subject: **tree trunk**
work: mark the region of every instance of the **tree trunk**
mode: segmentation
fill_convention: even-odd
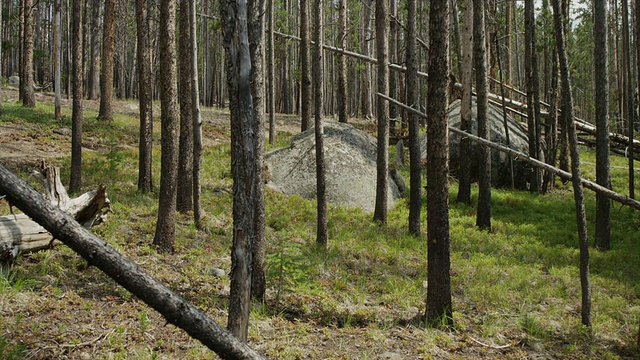
[[[22,104],[26,107],[35,107],[34,79],[33,66],[34,37],[33,10],[33,0],[24,0],[24,14],[23,23],[24,30],[23,41],[22,64],[24,80],[21,77],[22,91]]]
[[[88,81],[88,99],[93,100],[97,99],[99,94],[99,69],[100,65],[98,60],[99,56],[100,36],[100,10],[102,1],[98,0],[93,0],[92,3],[91,28],[91,46],[90,67],[90,71]]]
[[[337,93],[338,100],[338,118],[340,123],[347,123],[348,119],[347,110],[347,67],[346,56],[343,54],[338,54],[338,95]],[[338,0],[339,14],[339,33],[338,46],[344,49],[346,48],[347,30],[347,0]]]
[[[388,157],[389,131],[389,121],[388,117],[389,103],[382,101],[377,101],[377,119],[378,123],[377,134],[377,171],[376,192],[375,207],[373,220],[385,225],[387,221],[388,187],[389,162]],[[387,46],[388,32],[388,0],[379,0],[375,2],[376,6],[376,30],[377,66],[377,92],[387,94],[389,89],[388,82],[388,50]]]
[[[70,191],[75,192],[80,189],[82,182],[82,140],[83,118],[83,74],[82,70],[83,58],[82,40],[83,32],[82,22],[83,2],[80,0],[73,0],[73,83],[72,134],[71,168],[70,175],[70,183],[69,187]]]
[[[267,40],[268,44],[268,55],[267,68],[268,86],[267,90],[269,121],[269,143],[273,148],[275,145],[275,138],[276,134],[275,129],[275,78],[274,74],[275,60],[274,38],[275,20],[275,0],[267,0],[268,2],[267,14],[268,18],[268,36]]]
[[[99,120],[111,122],[113,118],[112,108],[113,92],[114,60],[115,54],[115,21],[117,0],[105,0],[105,4],[103,26],[103,35],[101,60],[102,64],[101,69],[100,85],[101,89],[100,107],[98,117]]]
[[[422,175],[421,153],[419,137],[420,133],[419,119],[414,113],[408,112],[410,160],[410,196],[409,219],[409,232],[413,235],[418,237],[421,233],[421,193],[422,187],[421,183]],[[411,107],[418,108],[418,79],[417,75],[418,69],[418,59],[416,53],[416,4],[417,0],[408,0],[407,5],[407,29],[406,52],[406,94],[407,102]]]
[[[301,131],[304,131],[310,127],[311,122],[312,96],[311,60],[310,53],[311,44],[309,28],[309,0],[300,0],[300,45],[301,77],[301,119],[302,123],[301,127]]]
[[[372,108],[372,102],[371,98],[372,88],[372,72],[370,63],[365,63],[365,75],[363,79],[363,87],[361,92],[362,102],[362,116],[366,119],[373,119]],[[373,12],[372,8],[375,0],[365,0],[364,4],[365,8],[364,29],[364,34],[362,42],[363,46],[363,52],[365,56],[371,56],[371,40],[372,42],[371,20]]]
[[[54,25],[53,29],[54,53],[53,55],[54,59],[54,80],[55,102],[55,117],[56,121],[60,121],[61,117],[61,48],[62,44],[61,27],[61,0],[54,0]],[[1,61],[0,59],[0,75],[1,73]]]
[[[252,245],[255,229],[254,188],[256,173],[256,161],[253,145],[255,126],[253,115],[254,106],[251,91],[251,60],[248,33],[248,5],[246,0],[235,1],[227,0],[221,2],[221,13],[223,21],[224,43],[227,56],[227,64],[229,96],[229,106],[231,114],[231,157],[233,180],[233,242],[231,254],[232,265],[228,322],[227,326],[231,333],[244,343],[247,341],[250,312],[250,304],[252,268]]]
[[[176,210],[177,165],[179,115],[177,102],[177,98],[175,28],[176,0],[160,0],[160,31],[159,35],[160,45],[160,69],[162,69],[160,80],[161,112],[161,140],[162,144],[161,161],[161,174],[158,213],[158,217],[153,244],[158,246],[160,252],[174,253]]]
[[[474,60],[476,72],[475,76],[477,97],[476,101],[477,111],[477,116],[478,136],[484,139],[490,139],[489,127],[487,119],[487,92],[486,67],[485,16],[484,1],[474,1],[473,4],[473,46]],[[476,224],[481,230],[491,230],[491,162],[490,149],[486,146],[480,144],[478,154],[478,161],[479,165],[478,176],[478,204]]]
[[[427,130],[429,135],[427,139],[427,200],[428,284],[426,304],[426,321],[430,324],[453,324],[450,276],[450,254],[448,192],[448,156],[449,152],[447,111],[448,105],[448,61],[449,15],[449,0],[431,1],[429,17],[430,40],[429,69],[428,95],[427,112],[431,116]]]
[[[511,37],[515,35],[512,32],[512,19],[514,12],[514,0],[507,0],[503,3],[505,3],[505,45],[504,51],[506,59],[504,66],[504,71],[506,79],[510,83],[514,83],[514,77],[512,73],[513,66],[512,65],[512,39]]]
[[[607,0],[594,0],[594,36],[595,44],[594,48],[595,74],[595,98],[596,120],[596,181],[599,185],[610,188],[611,184],[610,180],[609,141],[609,89],[607,43]],[[610,248],[610,200],[602,195],[596,194],[596,220],[595,243],[596,248],[606,250]]]
[[[473,1],[467,0],[464,4],[464,25],[462,39],[462,66],[461,73],[462,93],[461,108],[460,112],[461,120],[461,130],[467,132],[471,132],[472,108],[472,75],[473,59],[472,54],[474,41],[473,36],[473,21],[474,17],[473,10]],[[470,168],[471,157],[462,157],[460,162],[459,175],[459,185],[457,197],[457,201],[462,203],[471,204],[471,185]],[[471,143],[468,138],[462,137],[460,143],[460,154],[471,154]]]
[[[314,26],[315,24],[314,39],[315,43],[314,50],[313,66],[315,99],[314,103],[315,119],[316,160],[317,210],[317,234],[316,243],[321,246],[326,247],[328,239],[327,218],[326,184],[325,179],[326,175],[324,155],[324,145],[322,119],[323,111],[323,103],[324,97],[322,80],[324,71],[323,64],[322,31],[323,22],[322,19],[322,8],[323,4],[322,0],[314,0]]]
[[[178,171],[177,202],[177,211],[185,213],[193,209],[193,205],[193,117],[192,88],[191,84],[192,52],[190,48],[191,41],[190,36],[190,26],[189,22],[190,16],[190,0],[180,0],[179,43],[179,58],[178,62],[179,70],[178,90],[180,113],[180,125]]]
[[[0,192],[5,193],[10,201],[50,232],[56,238],[63,242],[93,265],[100,269],[126,289],[163,315],[171,323],[183,329],[191,336],[199,341],[225,359],[264,359],[257,352],[239,341],[223,328],[205,314],[146,273],[137,265],[120,254],[110,246],[86,229],[82,228],[74,219],[46,201],[41,194],[0,165]]]
[[[389,30],[388,63],[398,63],[398,21],[397,0],[389,0]],[[396,130],[398,114],[396,106],[392,104],[388,104],[389,108],[389,117],[390,137],[397,137]],[[398,75],[394,72],[389,72],[389,95],[395,98],[397,97],[398,87]]]
[[[263,303],[266,289],[265,265],[266,257],[265,226],[266,219],[265,206],[264,144],[265,130],[265,117],[264,58],[265,29],[264,24],[265,0],[249,0],[248,5],[249,16],[248,21],[250,25],[248,34],[250,47],[251,67],[250,81],[253,104],[253,137],[252,145],[255,158],[254,162],[253,193],[252,206],[254,210],[254,237],[252,241],[251,286],[251,295],[255,299]]]
[[[193,113],[192,115],[193,123],[193,200],[194,221],[197,229],[201,229],[203,225],[201,222],[203,215],[201,203],[201,173],[203,150],[202,125],[199,99],[200,95],[198,81],[198,56],[197,39],[196,8],[195,1],[191,1],[189,9],[190,17],[190,32],[191,70],[191,77]],[[214,71],[212,77],[216,76]]]
[[[527,114],[529,147],[529,153],[532,158],[540,159],[538,150],[539,142],[539,106],[537,61],[535,33],[535,25],[534,0],[525,0],[525,14],[524,18],[525,24],[525,68],[527,83],[527,96],[528,110]],[[540,193],[540,180],[539,182],[540,173],[538,169],[534,168],[529,177],[530,191]]]
[[[582,298],[582,305],[581,309],[582,325],[591,327],[591,292],[589,282],[589,255],[585,209],[579,154],[574,120],[572,92],[568,65],[567,54],[564,45],[564,29],[559,10],[559,0],[553,0],[554,20],[556,39],[556,46],[559,58],[562,87],[562,100],[563,108],[562,114],[567,124],[569,141],[571,153],[572,180],[576,210],[577,223],[580,253],[580,274]]]
[[[148,11],[147,7],[148,5],[147,0],[136,0],[137,37],[138,37],[137,59],[138,65],[138,85],[140,113],[139,157],[138,191],[143,192],[149,192],[153,190],[152,173],[152,136],[153,132],[152,109],[151,66]]]

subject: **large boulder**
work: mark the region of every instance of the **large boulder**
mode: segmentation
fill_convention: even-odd
[[[347,124],[332,122],[324,122],[324,149],[326,168],[326,185],[327,201],[334,204],[358,207],[367,212],[373,212],[375,204],[376,172],[376,138]],[[315,128],[311,128],[306,131],[297,135],[293,138],[289,147],[276,150],[265,155],[268,169],[268,186],[286,194],[296,194],[308,199],[315,199],[316,193]],[[388,206],[392,207],[400,195],[396,184],[389,175]]]
[[[18,86],[19,86],[20,79],[18,76],[14,75],[8,78],[8,85],[17,87]]]
[[[511,182],[509,157],[506,153],[491,149],[492,169],[492,187],[509,187]],[[527,124],[516,121],[508,112],[507,119],[511,149],[527,154],[528,150]],[[489,124],[491,141],[506,146],[506,137],[502,109],[490,104],[487,110],[487,119]],[[457,178],[460,161],[460,135],[450,132],[449,136],[450,144],[450,175]],[[525,162],[514,159],[513,163],[514,169],[514,183],[516,188],[524,190],[527,186],[527,175],[529,168]],[[461,100],[456,100],[449,105],[448,118],[450,127],[460,129],[461,122],[460,118]],[[479,147],[477,143],[471,142],[471,153],[463,155],[464,159],[470,160],[472,181],[477,181],[478,175],[478,164],[477,160]],[[471,133],[477,136],[477,110],[475,96],[472,103],[472,110]],[[422,159],[426,159],[426,144],[427,134],[425,133],[421,138]]]

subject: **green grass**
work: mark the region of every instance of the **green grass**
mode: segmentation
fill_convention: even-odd
[[[497,344],[516,342],[565,358],[613,358],[639,355],[634,344],[640,318],[640,281],[639,212],[614,204],[612,215],[612,250],[602,253],[591,248],[591,281],[593,297],[593,328],[590,333],[580,326],[580,292],[576,222],[571,188],[569,183],[543,195],[497,189],[492,192],[492,232],[480,232],[475,227],[474,207],[463,204],[450,204],[452,283],[455,328],[450,331]],[[408,201],[402,199],[389,214],[387,226],[372,223],[370,213],[329,205],[329,244],[325,250],[315,246],[315,202],[267,190],[267,303],[253,312],[254,320],[289,323],[284,340],[313,344],[314,329],[352,331],[376,343],[387,337],[385,331],[407,327],[420,328],[423,345],[414,344],[425,357],[435,346],[445,350],[464,348],[468,343],[439,330],[422,328],[421,315],[424,311],[427,248],[425,236],[413,237],[407,231]],[[114,212],[105,224],[93,229],[99,236],[120,251],[153,269],[154,275],[196,305],[218,313],[226,308],[226,297],[220,294],[230,279],[210,276],[206,270],[212,267],[230,268],[232,186],[229,144],[205,148],[203,164],[203,207],[206,213],[204,232],[196,231],[188,215],[178,215],[176,256],[167,259],[150,245],[155,229],[157,194],[141,194],[136,191],[137,155],[137,119],[120,114],[111,125],[94,122],[95,114],[86,111],[85,137],[99,139],[98,151],[84,152],[84,187],[89,189],[106,182]],[[58,251],[35,254],[14,270],[13,281],[0,283],[0,297],[22,292],[34,292],[49,285],[52,276],[56,287],[71,287],[69,277],[80,276],[74,283],[78,294],[92,292],[102,296],[115,296],[128,303],[132,297],[96,270],[75,273],[85,262],[73,256],[69,248]],[[50,121],[51,108],[41,104],[34,110],[6,104],[1,123],[27,124],[38,132],[69,126],[67,114],[60,124]],[[624,159],[612,156],[612,185],[618,192],[626,193]],[[266,353],[272,358],[297,358],[310,353],[301,346],[274,347],[266,347]],[[18,358],[26,350],[11,338],[0,338],[0,355]],[[147,332],[154,326],[147,311],[131,314],[136,331]],[[120,327],[108,340],[126,358],[126,330]],[[587,190],[586,202],[590,240],[594,232],[595,196]],[[586,177],[593,178],[594,153],[582,149],[583,170]],[[154,180],[157,187],[160,176],[160,148],[154,148]],[[153,351],[139,350],[148,359],[169,348],[161,339]],[[252,324],[251,337],[255,342],[264,335]],[[278,133],[278,148],[285,145],[289,135]],[[68,179],[68,158],[59,161]],[[455,200],[456,184],[451,183],[450,197]],[[361,358],[376,357],[362,349]],[[355,347],[351,342],[335,348]],[[427,228],[423,206],[423,231]],[[477,188],[472,188],[473,199],[477,199]],[[192,349],[194,359],[202,353]]]

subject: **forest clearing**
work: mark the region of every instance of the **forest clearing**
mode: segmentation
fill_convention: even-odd
[[[571,191],[567,183],[542,196],[523,191],[493,190],[494,225],[491,233],[477,231],[473,206],[451,203],[451,243],[454,328],[425,328],[423,324],[426,269],[426,245],[424,237],[413,237],[406,232],[407,200],[401,200],[390,212],[386,227],[370,222],[370,216],[357,209],[329,206],[329,244],[326,251],[315,246],[315,202],[267,190],[267,292],[265,305],[253,305],[248,344],[267,357],[277,359],[318,358],[354,359],[483,358],[568,358],[636,358],[639,354],[635,344],[640,314],[638,294],[640,254],[637,244],[640,218],[632,209],[616,207],[612,219],[612,250],[592,253],[591,264],[594,322],[590,333],[580,323],[580,292],[576,227]],[[114,123],[102,124],[95,120],[97,102],[86,102],[85,186],[88,190],[106,183],[113,210],[106,222],[93,229],[97,235],[224,326],[228,307],[231,233],[231,190],[228,111],[203,108],[205,148],[203,174],[203,207],[206,213],[204,231],[196,231],[188,215],[178,215],[175,255],[159,253],[151,244],[157,207],[156,193],[141,194],[136,191],[137,118],[131,102],[117,102]],[[64,245],[20,257],[7,278],[0,280],[0,354],[6,359],[93,358],[134,359],[198,359],[211,357],[213,353],[114,282]],[[15,102],[15,91],[3,89],[3,114],[0,120],[1,161],[24,179],[44,152],[68,179],[69,141],[70,109],[63,107],[62,121],[54,121],[50,95],[44,94],[35,109],[25,109]],[[278,147],[286,146],[293,133],[298,131],[299,118],[278,115]],[[624,157],[612,156],[613,189],[625,188]],[[587,148],[581,148],[585,178],[593,178],[593,153]],[[587,215],[591,232],[595,211],[595,195],[587,191]],[[154,162],[154,177],[159,176],[159,155]],[[1,215],[10,214],[7,205],[2,202]],[[159,126],[155,126],[154,141],[159,143]],[[15,153],[3,153],[15,146]]]

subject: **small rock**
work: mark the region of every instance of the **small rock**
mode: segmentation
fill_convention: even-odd
[[[222,277],[226,275],[226,274],[225,270],[218,268],[209,268],[208,270],[209,274],[215,277]]]
[[[8,82],[9,85],[12,86],[18,86],[20,81],[20,80],[19,76],[14,75],[14,76],[9,77]]]

